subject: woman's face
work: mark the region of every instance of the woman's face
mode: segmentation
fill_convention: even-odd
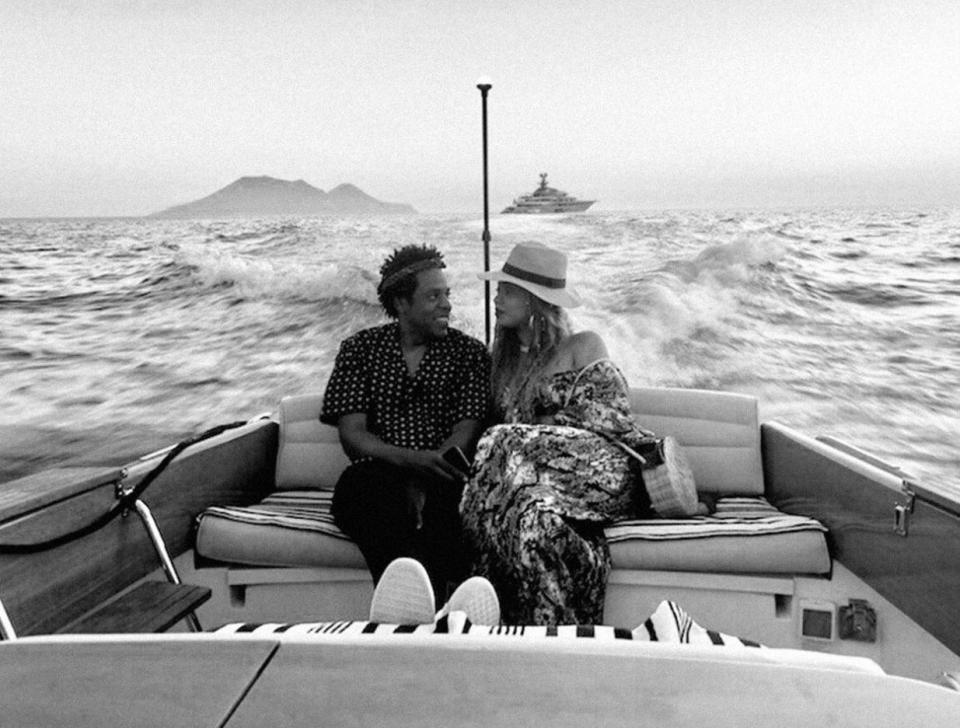
[[[529,300],[530,294],[520,287],[508,282],[500,282],[497,287],[497,291],[494,301],[497,324],[504,328],[517,328],[528,324],[532,312]]]

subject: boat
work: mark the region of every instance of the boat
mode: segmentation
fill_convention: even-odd
[[[685,540],[618,541],[608,532],[614,559],[602,626],[547,635],[491,626],[439,635],[433,630],[362,630],[373,586],[353,543],[336,535],[322,513],[329,505],[329,486],[346,462],[335,429],[318,423],[319,393],[293,393],[270,415],[222,425],[123,466],[51,468],[5,484],[0,489],[0,715],[9,726],[202,726],[425,725],[581,725],[740,726],[764,722],[785,726],[956,726],[960,712],[960,501],[924,486],[898,468],[838,440],[816,438],[774,422],[759,422],[757,399],[743,394],[696,389],[640,388],[630,391],[636,415],[659,432],[674,435],[687,449],[699,484],[731,497],[766,501],[784,523],[806,524],[796,531]],[[614,627],[634,628],[665,598],[680,604],[711,637],[708,645],[625,639]],[[719,634],[738,636],[762,647],[713,643]]]
[[[336,528],[329,511],[333,486],[347,462],[336,429],[318,421],[323,397],[315,392],[289,393],[269,415],[219,425],[127,464],[52,468],[0,485],[0,715],[4,726],[319,726],[653,726],[661,728],[840,725],[856,728],[914,725],[956,727],[960,709],[960,498],[922,484],[899,468],[837,439],[810,436],[759,416],[758,400],[746,394],[711,390],[647,387],[630,389],[632,413],[642,425],[683,445],[699,488],[716,498],[716,513],[687,519],[623,521],[606,527],[612,560],[601,625],[563,625],[554,630],[524,625],[382,625],[367,621],[373,586],[358,547]],[[569,211],[590,206],[547,187],[544,173],[539,191],[583,207],[515,212]]]
[[[580,200],[547,185],[547,173],[540,173],[540,185],[533,193],[516,198],[513,203],[503,210],[502,214],[535,214],[581,212],[586,210],[594,204],[595,200]]]

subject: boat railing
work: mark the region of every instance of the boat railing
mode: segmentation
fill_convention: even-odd
[[[901,478],[905,483],[915,483],[916,478],[905,471],[899,466],[882,459],[871,453],[842,440],[831,436],[818,436],[817,440],[866,462],[887,472]]]
[[[922,482],[917,476],[886,460],[847,442],[831,436],[818,436],[816,440],[830,447],[900,479],[900,491],[907,501],[897,505],[896,509],[894,530],[901,535],[907,535],[910,516],[914,509],[914,501],[918,498],[960,518],[960,494],[945,488],[936,488]]]
[[[2,599],[0,599],[0,640],[4,641],[11,640],[16,638],[16,633],[8,614],[4,606]]]
[[[124,517],[131,511],[137,512],[169,583],[177,587],[183,586],[172,560],[159,527],[151,511],[141,499],[142,494],[180,453],[192,446],[244,425],[250,424],[254,420],[244,420],[216,426],[164,449],[151,454],[150,458],[163,454],[163,459],[132,487],[123,484],[129,473],[127,468],[117,469],[111,476],[115,498],[114,502],[107,510],[83,525],[68,532],[38,541],[9,543],[0,543],[0,555],[21,556],[46,552],[65,546],[100,530],[119,517]],[[0,640],[16,639],[16,631],[5,607],[0,600]],[[200,631],[201,627],[192,609],[186,618],[192,631]]]
[[[155,518],[147,505],[138,498],[131,502],[135,511],[143,524],[169,583],[181,588],[183,583],[169,554],[167,547]],[[17,633],[0,597],[0,642],[17,639]],[[195,612],[191,609],[184,617],[190,630],[194,632],[202,632],[202,627]],[[118,489],[118,499],[128,498],[134,489]]]

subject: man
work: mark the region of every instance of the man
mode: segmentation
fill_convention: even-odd
[[[409,245],[395,250],[382,265],[378,296],[387,314],[396,321],[358,332],[342,342],[326,391],[320,421],[338,426],[341,443],[352,462],[336,484],[332,509],[337,525],[359,545],[376,584],[389,562],[400,557],[414,557],[427,568],[438,603],[444,603],[449,583],[457,583],[465,574],[465,556],[462,544],[458,507],[465,475],[442,456],[452,446],[472,453],[488,410],[490,358],[482,342],[449,327],[450,301],[442,254],[433,247]]]

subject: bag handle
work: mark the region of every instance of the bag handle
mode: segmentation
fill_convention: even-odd
[[[585,373],[589,370],[605,362],[610,364],[613,370],[627,392],[629,388],[625,377],[617,365],[608,356],[594,360],[580,369],[570,387],[564,403],[564,407],[568,407],[578,384]],[[602,435],[606,439],[621,448],[629,455],[634,458],[642,465],[647,465],[647,459],[641,455],[632,448],[621,441],[613,438],[603,433],[597,433]]]
[[[609,363],[624,386],[625,390],[629,391],[625,377],[615,363],[608,357],[603,357],[595,360],[589,363],[580,369],[571,385],[564,403],[564,407],[569,406],[570,401],[581,378],[588,370],[605,362]]]

